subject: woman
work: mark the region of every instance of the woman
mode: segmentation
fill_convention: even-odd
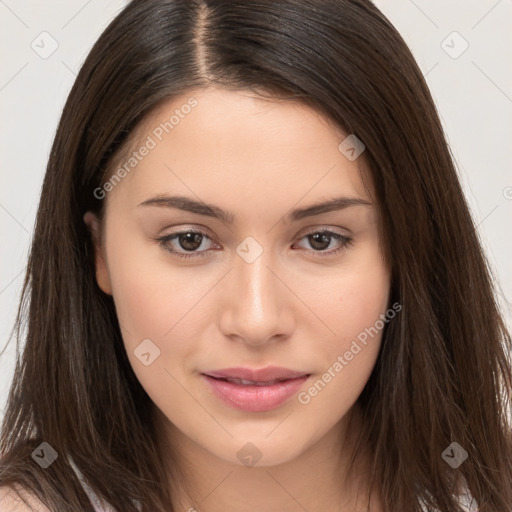
[[[433,102],[422,75],[400,35],[370,1],[196,1],[133,0],[104,31],[80,71],[63,112],[46,171],[18,323],[27,322],[26,343],[10,394],[2,431],[0,480],[6,510],[24,510],[21,499],[48,510],[189,511],[459,511],[502,512],[512,504],[512,439],[507,413],[512,390],[511,341],[496,304],[492,283]]]

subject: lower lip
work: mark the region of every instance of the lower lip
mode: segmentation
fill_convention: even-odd
[[[278,382],[267,386],[245,385],[238,384],[218,379],[202,374],[203,378],[211,388],[217,396],[227,404],[237,409],[252,412],[262,412],[274,409],[281,405],[297,392],[303,384],[309,378],[309,374],[301,377]]]

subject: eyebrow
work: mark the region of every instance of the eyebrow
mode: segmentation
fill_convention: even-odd
[[[214,205],[194,200],[184,196],[174,196],[158,195],[142,202],[137,206],[151,206],[173,208],[196,214],[212,217],[217,219],[227,224],[233,224],[236,216],[231,212],[225,211]],[[354,197],[338,197],[327,201],[314,204],[304,208],[294,209],[285,216],[285,222],[295,222],[304,218],[322,214],[333,211],[337,211],[356,206],[370,206],[372,203],[360,198]]]

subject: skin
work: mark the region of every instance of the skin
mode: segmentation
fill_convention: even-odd
[[[350,162],[337,148],[346,135],[320,114],[300,102],[265,100],[245,91],[230,91],[212,88],[191,91],[164,104],[141,124],[131,150],[138,149],[151,132],[192,97],[199,103],[106,195],[105,215],[102,225],[91,211],[83,217],[96,241],[96,279],[102,291],[113,296],[127,353],[136,376],[155,404],[159,443],[173,448],[180,468],[185,472],[192,493],[176,492],[175,501],[178,510],[217,512],[265,510],[271,512],[366,510],[364,500],[356,502],[356,494],[364,480],[362,464],[345,486],[342,481],[361,415],[355,403],[373,370],[381,343],[381,330],[305,405],[294,396],[279,408],[265,412],[244,412],[222,403],[201,380],[201,372],[237,366],[256,368],[276,365],[313,374],[300,390],[305,392],[346,352],[360,333],[375,323],[388,308],[390,272],[380,248],[378,211],[362,181],[365,171],[362,157]],[[161,206],[139,206],[142,202],[159,194],[181,195],[215,205],[236,215],[233,225],[204,215]],[[208,252],[205,257],[180,259],[153,239],[189,229],[202,231],[207,235],[193,247],[196,252]],[[291,222],[285,220],[290,210],[311,205],[340,196],[359,198],[369,202]],[[161,354],[147,367],[133,354],[143,339],[151,339]],[[235,250],[249,236],[256,240],[263,253],[249,264]],[[249,442],[256,446],[262,458],[252,467],[245,466],[236,453]],[[346,248],[332,236],[322,244],[307,236],[326,228],[353,239]],[[177,237],[166,247],[185,254],[192,244]],[[380,511],[377,499],[370,510]],[[324,254],[341,247],[339,254]]]
[[[46,507],[45,507],[37,497],[31,493],[27,492],[24,488],[18,485],[11,486],[4,486],[0,487],[0,512],[52,512]]]

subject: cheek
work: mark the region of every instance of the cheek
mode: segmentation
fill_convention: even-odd
[[[109,272],[116,310],[126,351],[137,377],[150,396],[157,402],[160,392],[180,395],[180,388],[166,370],[171,371],[179,380],[189,367],[198,345],[192,341],[201,339],[201,322],[196,321],[198,315],[203,314],[207,301],[203,300],[209,289],[213,287],[218,277],[209,275],[207,270],[202,271],[199,267],[186,269],[171,265],[165,251],[154,245],[133,237],[127,227],[124,235],[120,226],[118,230],[112,229],[112,235],[110,239]],[[150,362],[148,367],[143,362]]]
[[[353,407],[367,383],[375,365],[380,348],[383,330],[374,327],[380,316],[386,312],[387,289],[383,286],[382,290],[369,294],[357,288],[349,290],[338,300],[338,304],[332,304],[331,310],[337,309],[338,313],[334,326],[337,336],[323,337],[314,350],[315,358],[319,357],[323,364],[308,384],[297,396],[301,427],[306,432],[315,432],[313,436],[308,442],[318,439],[326,432],[335,427]]]
[[[173,410],[177,411],[190,409],[189,399],[179,383],[182,379],[181,371],[185,368],[194,349],[194,345],[182,341],[198,338],[198,333],[194,331],[195,323],[189,321],[194,312],[192,308],[205,292],[202,285],[179,272],[170,270],[169,265],[155,263],[153,255],[153,264],[147,264],[151,261],[146,248],[134,248],[129,252],[122,250],[121,244],[111,253],[110,264],[110,274],[115,305],[123,339],[129,361],[138,380],[156,405],[167,411],[170,397],[172,397]],[[200,408],[188,411],[191,418],[197,415],[197,421],[200,421],[201,412]]]
[[[328,352],[346,350],[350,348],[351,341],[356,338],[368,328],[372,327],[387,310],[389,299],[390,279],[389,270],[380,253],[377,246],[372,244],[366,251],[354,254],[353,260],[347,266],[346,271],[340,273],[339,277],[326,289],[320,305],[334,333],[331,337],[324,338],[331,350],[327,349]]]
[[[179,302],[175,289],[167,286],[163,274],[160,280],[155,279],[153,271],[137,264],[131,265],[119,264],[112,274],[113,287],[112,287],[117,314],[121,324],[125,341],[130,343],[138,341],[131,336],[159,339],[176,323],[171,312],[176,310]]]
[[[312,398],[321,392],[324,400],[332,400],[333,407],[331,414],[343,411],[355,401],[365,385],[374,367],[380,348],[383,330],[391,320],[385,315],[388,309],[390,279],[388,269],[377,251],[370,251],[330,288],[320,300],[319,308],[331,330],[331,334],[320,338],[315,348],[322,356],[324,373],[320,374],[320,381],[309,394]]]
[[[137,355],[150,353],[150,356],[144,356],[145,362],[154,361],[158,356],[160,364],[170,347],[165,344],[165,333],[171,330],[178,320],[178,314],[181,310],[179,305],[182,300],[181,294],[177,293],[179,283],[173,283],[172,277],[159,266],[151,263],[148,252],[156,249],[152,246],[142,242],[131,234],[126,226],[112,227],[107,249],[109,274],[116,311],[127,354],[135,371],[140,370],[147,376],[147,369]],[[154,372],[157,365],[151,365],[149,374]],[[143,351],[139,350],[141,346],[146,347]]]
[[[124,226],[124,235],[121,227],[117,229],[112,228],[108,256],[110,277],[117,314],[127,335],[125,339],[130,339],[131,333],[148,338],[162,339],[194,304],[202,287],[197,284],[199,280],[191,279],[191,274],[173,268],[166,259],[166,253],[154,243],[149,243],[140,236],[134,236],[135,227]]]
[[[338,293],[336,306],[338,310],[338,330],[353,337],[366,328],[374,324],[381,314],[384,314],[388,305],[389,295],[389,280],[386,270],[382,267],[375,266],[352,273],[344,282]],[[343,325],[339,325],[341,320]]]

